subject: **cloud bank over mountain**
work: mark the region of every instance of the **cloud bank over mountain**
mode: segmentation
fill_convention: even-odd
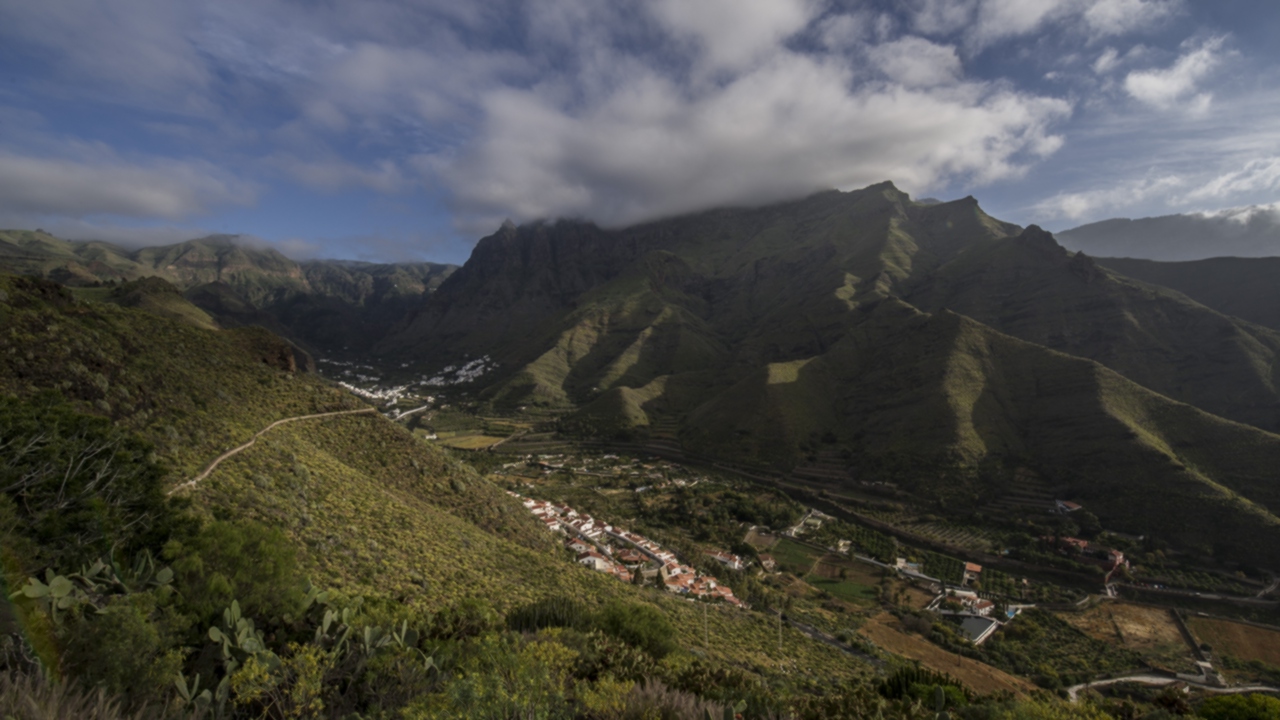
[[[1065,247],[1099,257],[1119,257],[1174,261],[1188,261],[1219,257],[1280,257],[1280,203],[1267,206],[1256,206],[1211,212],[1175,215],[1137,219],[1113,219],[1087,225],[1058,233],[1057,237]]]
[[[913,193],[948,197],[973,193],[1011,219],[1081,221],[1123,212],[1231,206],[1275,201],[1278,179],[1253,163],[1274,155],[1274,130],[1260,119],[1279,104],[1275,68],[1277,52],[1253,36],[1248,14],[1208,10],[1180,0],[698,0],[413,2],[390,0],[320,6],[289,0],[166,3],[155,0],[72,1],[15,5],[0,28],[0,55],[19,80],[0,96],[0,153],[11,159],[0,175],[0,216],[6,224],[76,222],[98,227],[177,223],[329,244],[339,237],[476,237],[502,220],[576,215],[614,226],[718,205],[756,204],[832,187],[848,189],[887,179]]]

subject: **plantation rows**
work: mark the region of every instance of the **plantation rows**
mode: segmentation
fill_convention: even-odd
[[[917,553],[922,558],[922,570],[925,574],[943,581],[944,583],[958,585],[963,581],[964,562],[951,557],[926,551],[921,551]]]
[[[1162,568],[1157,568],[1150,574],[1153,579],[1164,579],[1171,586],[1209,592],[1221,593],[1237,595],[1249,595],[1254,594],[1243,586],[1224,578],[1200,571],[1169,570]]]
[[[842,523],[840,528],[842,532],[851,542],[855,552],[871,557],[882,562],[892,563],[898,551],[897,542],[891,537],[869,528],[862,526]]]
[[[1019,582],[1013,577],[994,569],[985,569],[981,575],[980,586],[984,592],[1009,596],[1017,596],[1019,592]]]
[[[992,541],[988,535],[982,531],[974,528],[967,528],[938,523],[922,523],[904,526],[904,528],[915,534],[955,547],[970,548],[985,550],[990,548]]]

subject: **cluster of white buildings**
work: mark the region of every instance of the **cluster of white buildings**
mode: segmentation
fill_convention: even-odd
[[[421,380],[419,385],[441,387],[472,382],[498,366],[487,355],[470,361],[460,366],[454,365],[448,366],[432,377]]]
[[[744,606],[729,587],[679,561],[675,554],[646,537],[599,521],[568,506],[524,497],[512,491],[508,491],[551,531],[566,534],[566,547],[574,551],[578,562],[598,571],[612,574],[626,582],[631,582],[637,572],[646,577],[660,577],[666,591],[709,599],[719,599],[737,606]],[[726,553],[711,553],[712,557],[729,567],[740,570],[743,566],[741,558]]]

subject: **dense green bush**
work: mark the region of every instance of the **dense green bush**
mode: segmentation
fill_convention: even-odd
[[[76,412],[54,393],[43,393],[28,401],[0,395],[0,494],[0,525],[26,542],[5,544],[12,549],[19,545],[34,555],[17,558],[27,573],[49,566],[76,567],[116,553],[127,556],[170,531],[174,519],[161,489],[165,470],[150,460],[151,446],[130,433],[117,428],[106,419]]]
[[[662,612],[654,606],[642,603],[613,600],[606,604],[595,617],[594,624],[604,632],[643,650],[655,658],[660,660],[676,648],[674,627]]]
[[[294,613],[301,603],[303,582],[299,576],[294,548],[280,531],[249,520],[213,521],[189,538],[171,540],[164,546],[164,558],[172,563],[186,607],[199,620],[207,622],[236,600],[248,616],[277,617]]]
[[[1280,699],[1259,694],[1248,695],[1225,695],[1209,698],[1199,708],[1197,714],[1208,720],[1280,720]]]

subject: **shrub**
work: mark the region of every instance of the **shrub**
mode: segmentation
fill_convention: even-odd
[[[1208,720],[1280,720],[1280,699],[1259,694],[1248,695],[1222,695],[1208,699],[1200,707],[1197,714]]]
[[[105,608],[69,619],[64,631],[63,666],[69,676],[117,694],[132,707],[163,701],[182,668],[183,653],[177,649],[178,638],[187,625],[169,609],[158,607],[154,594],[147,592],[115,597]]]
[[[164,557],[172,563],[187,608],[202,622],[213,619],[234,600],[239,602],[246,616],[276,618],[295,612],[302,602],[302,592],[298,589],[305,585],[298,576],[295,552],[292,546],[280,531],[249,520],[211,522],[186,541],[172,540],[165,546]]]
[[[604,606],[595,618],[595,625],[604,632],[643,650],[656,659],[661,659],[675,649],[674,628],[670,622],[660,610],[653,606],[636,602],[613,600]]]
[[[29,401],[0,396],[0,453],[6,460],[0,464],[0,490],[7,498],[2,514],[10,518],[11,532],[41,546],[37,556],[21,558],[28,573],[48,565],[63,569],[85,565],[115,551],[129,555],[154,540],[156,533],[164,534],[173,519],[162,491],[164,469],[150,460],[151,446],[132,434],[112,426],[107,419],[76,412],[54,393],[44,393]]]

